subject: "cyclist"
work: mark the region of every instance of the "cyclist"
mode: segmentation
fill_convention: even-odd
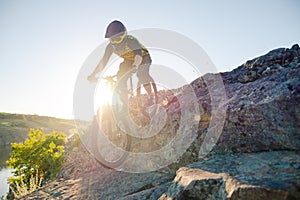
[[[120,64],[117,76],[121,92],[125,95],[127,88],[127,81],[130,76],[130,71],[136,69],[136,74],[138,78],[137,90],[137,94],[139,97],[142,84],[149,97],[152,91],[151,86],[152,85],[154,92],[155,96],[155,100],[157,100],[157,88],[155,83],[153,79],[149,73],[149,68],[152,61],[149,52],[136,38],[132,36],[127,34],[127,30],[123,23],[119,21],[115,20],[108,25],[105,35],[105,38],[109,38],[110,43],[106,47],[104,55],[97,66],[94,70],[90,76],[88,76],[88,80],[92,81],[96,81],[95,75],[104,69],[113,52],[125,60]]]

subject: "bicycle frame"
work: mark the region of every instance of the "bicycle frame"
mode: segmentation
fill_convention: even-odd
[[[117,118],[113,118],[113,112],[114,106],[120,106],[120,104],[125,104],[122,98],[119,98],[122,102],[114,104],[113,103],[104,105],[102,105],[102,109],[99,109],[96,118],[97,122],[92,125],[91,129],[91,133],[94,133],[94,139],[92,140],[93,154],[97,161],[101,164],[107,167],[112,168],[120,166],[126,159],[130,151],[132,137],[120,128],[121,126],[128,127],[126,120],[119,119]],[[105,84],[109,89],[114,90],[118,96],[121,92],[117,90],[117,86],[116,76],[107,76],[109,77],[100,78],[106,81]],[[128,94],[133,94],[128,90]],[[132,81],[131,75],[129,80]],[[130,86],[132,89],[132,84]],[[107,110],[102,110],[105,108]]]
[[[99,108],[97,116],[98,121],[99,125],[103,121],[105,117],[110,121],[114,120],[113,118],[113,114],[116,113],[122,116],[123,114],[125,119],[127,113],[125,114],[121,113],[121,111],[128,109],[129,105],[129,99],[134,96],[132,75],[131,73],[128,79],[129,79],[129,89],[128,86],[128,81],[127,79],[125,93],[122,94],[122,93],[118,88],[116,85],[117,83],[117,75],[111,76],[107,76],[99,79],[105,81],[105,86],[110,89],[108,90],[114,91],[114,93],[113,97],[117,97],[115,102],[108,103],[104,105],[102,105],[102,108]],[[103,116],[103,111],[104,109],[108,111],[108,113],[106,113],[106,116]]]

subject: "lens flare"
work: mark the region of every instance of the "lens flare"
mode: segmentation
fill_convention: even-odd
[[[98,82],[97,87],[95,94],[95,102],[94,102],[97,109],[96,110],[101,107],[105,105],[110,105],[112,104],[113,88],[111,88],[108,84],[101,80],[101,81]]]

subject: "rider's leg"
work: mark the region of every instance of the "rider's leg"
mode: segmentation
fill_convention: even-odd
[[[119,91],[121,98],[122,98],[123,106],[125,106],[124,109],[127,107],[128,103],[128,93],[127,82],[130,76],[130,71],[129,73],[131,66],[132,68],[132,61],[124,60],[121,64],[120,63],[119,70],[117,73],[117,79],[118,81],[116,90]]]
[[[148,95],[152,94],[151,93],[151,86],[150,84],[153,80],[154,79],[150,76],[149,71],[150,63],[145,63],[141,65],[140,65],[137,72],[138,82],[138,88],[140,89],[139,85],[140,87],[142,84]]]
[[[150,83],[144,84],[143,85],[148,94],[151,94],[152,90],[151,92],[151,85],[155,94],[157,93],[157,89],[156,84],[153,79],[150,75],[149,73],[149,78],[147,79],[151,80],[148,82]]]
[[[122,103],[123,104],[121,110],[118,111],[118,113],[114,113],[118,115],[117,118],[121,119],[125,129],[125,132],[127,132],[131,131],[129,124],[128,118],[129,114],[129,110],[128,103],[129,105],[128,97],[128,93],[127,82],[131,75],[130,70],[132,66],[132,62],[127,60],[123,60],[125,61],[121,63],[119,67],[119,72],[118,70],[117,77],[118,81],[117,83],[116,90],[120,96]]]
[[[153,78],[151,76],[152,81],[153,79],[152,85],[152,87],[154,91],[155,98],[155,102],[158,103],[157,89],[156,83],[154,82]]]
[[[150,78],[154,81],[150,82],[152,83],[152,87],[154,91],[155,94],[157,94],[157,88],[156,84],[153,79],[152,77]]]
[[[139,97],[141,93],[141,85],[142,85],[140,81],[138,81],[137,86],[137,96]]]
[[[149,69],[151,64],[151,60],[149,60],[149,63],[143,63],[139,68],[137,73],[138,79],[138,87],[137,94],[140,94],[140,85],[144,85],[143,86],[146,91],[149,97],[150,95],[151,97],[152,89],[153,87],[153,91],[155,96],[155,100],[157,103],[157,88],[153,78],[151,76],[149,72]],[[150,87],[152,86],[152,88]]]
[[[150,95],[152,91],[151,86],[151,84],[149,83],[145,84],[143,84],[143,86],[146,91],[148,95]]]

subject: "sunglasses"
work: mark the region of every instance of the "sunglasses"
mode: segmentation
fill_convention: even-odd
[[[110,42],[113,44],[118,44],[122,42],[127,34],[126,30],[125,32],[122,33],[122,35],[117,35],[113,37],[109,38]]]

